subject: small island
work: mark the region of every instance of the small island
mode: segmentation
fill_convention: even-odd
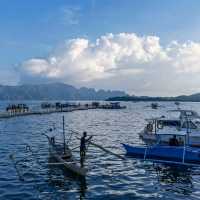
[[[133,102],[144,101],[166,101],[183,102],[200,102],[200,93],[195,93],[197,94],[188,95],[184,95],[173,97],[157,97],[141,96],[132,96],[128,95],[122,96],[111,97],[105,100],[108,101],[129,101]]]

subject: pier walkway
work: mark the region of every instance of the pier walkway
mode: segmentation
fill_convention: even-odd
[[[3,119],[17,117],[24,116],[37,115],[50,114],[54,113],[71,112],[81,110],[95,109],[93,108],[95,107],[88,106],[88,107],[81,105],[82,106],[78,106],[74,108],[66,108],[58,109],[54,108],[48,109],[41,109],[37,111],[32,111],[30,110],[26,112],[0,112],[0,119]]]

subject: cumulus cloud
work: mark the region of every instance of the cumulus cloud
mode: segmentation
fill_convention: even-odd
[[[188,41],[188,42],[181,44],[180,44],[176,42],[172,42],[169,46],[166,51],[170,56],[172,60],[172,64],[175,68],[176,71],[182,73],[195,73],[200,72],[200,43],[195,43],[191,41]]]
[[[93,43],[86,39],[80,38],[74,39],[67,41],[62,49],[62,51],[45,59],[37,58],[33,58],[22,63],[21,71],[28,76],[62,80],[73,79],[81,82],[113,76],[119,72],[126,73],[136,73],[143,72],[145,65],[155,64],[164,60],[168,60],[166,52],[162,48],[159,43],[159,38],[154,36],[139,37],[134,34],[122,33],[116,35],[108,34],[97,39],[95,43]]]
[[[138,90],[134,87],[136,84],[138,89],[148,90],[150,89],[160,90],[163,88],[168,91],[170,85],[175,84],[177,90],[181,88],[181,84],[185,79],[185,75],[180,78],[180,82],[176,83],[177,75],[181,74],[196,73],[200,72],[200,43],[195,43],[191,41],[181,44],[173,40],[169,45],[161,46],[159,37],[153,36],[144,36],[140,37],[133,33],[121,33],[119,34],[107,34],[100,37],[93,42],[84,38],[78,38],[69,40],[64,43],[62,48],[55,52],[47,58],[34,58],[24,61],[20,68],[21,78],[21,82],[33,81],[54,81],[56,80],[73,84],[80,85],[99,86],[107,83],[108,87],[116,89],[126,89],[134,91]],[[133,85],[131,90],[130,84]]]

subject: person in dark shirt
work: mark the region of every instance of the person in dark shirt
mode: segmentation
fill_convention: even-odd
[[[91,136],[87,139],[86,140],[87,134],[88,133],[84,131],[83,134],[82,138],[81,136],[80,147],[80,161],[82,168],[83,166],[86,152],[86,143],[93,137]]]
[[[179,143],[176,137],[176,135],[174,135],[173,138],[170,138],[169,143],[170,146],[179,146]]]
[[[80,146],[80,157],[81,157],[85,156],[86,148],[86,142],[87,132],[83,132],[83,136],[81,137]]]

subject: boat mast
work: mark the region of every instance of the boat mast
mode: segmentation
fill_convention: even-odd
[[[187,144],[189,147],[189,136],[190,122],[188,116],[186,114],[186,120],[187,124],[186,122],[187,126],[187,131],[186,129],[187,133],[186,131],[187,135]]]
[[[64,155],[66,153],[66,149],[65,136],[65,119],[63,115],[63,149],[64,147],[63,151],[64,149]]]

